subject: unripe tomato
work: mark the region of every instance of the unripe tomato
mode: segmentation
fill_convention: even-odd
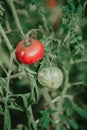
[[[16,47],[16,53],[17,59],[21,62],[25,64],[32,64],[38,62],[41,58],[42,60],[42,58],[44,54],[44,48],[43,44],[39,41],[35,39],[28,39],[29,43],[28,47],[26,44],[26,41],[24,40],[20,41]]]
[[[38,72],[38,80],[41,85],[51,89],[55,89],[60,87],[63,82],[63,74],[61,70],[57,67],[46,67],[48,68],[44,68]]]

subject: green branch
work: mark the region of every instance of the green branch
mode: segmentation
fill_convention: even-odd
[[[3,38],[4,39],[7,46],[10,52],[13,48],[5,32],[2,26],[1,25],[0,23],[0,32]]]
[[[24,38],[24,34],[19,20],[16,10],[14,5],[13,0],[7,0],[8,3],[11,9],[15,22],[17,27],[20,31],[23,38]]]
[[[13,57],[13,53],[11,53],[10,61],[9,68],[7,76],[7,81],[6,92],[5,101],[4,102],[5,106],[4,119],[4,130],[11,129],[11,123],[10,122],[11,122],[9,109],[8,106],[7,102],[8,102],[9,89],[10,77],[12,69]],[[8,122],[9,121],[9,124]]]
[[[64,100],[64,95],[65,95],[67,91],[70,86],[69,83],[69,78],[68,80],[69,76],[69,72],[66,70],[65,69],[64,67],[65,74],[65,78],[66,77],[64,86],[63,91],[62,90],[60,97],[60,101],[59,99],[57,105],[59,118],[61,121],[61,117],[63,113],[63,105],[65,98]],[[62,127],[61,123],[61,122],[56,125],[61,129],[61,125]]]
[[[42,89],[40,89],[40,91],[43,96],[45,100],[49,106],[51,110],[57,110],[56,106],[52,103],[52,100],[46,88]],[[59,124],[60,119],[59,118],[58,112],[56,112],[53,114],[53,118],[55,121],[56,122]],[[59,126],[56,125],[56,126],[55,130],[60,130]]]

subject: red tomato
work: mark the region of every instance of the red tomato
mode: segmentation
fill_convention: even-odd
[[[42,58],[44,54],[44,48],[43,44],[39,41],[35,39],[30,39],[28,40],[30,44],[28,46],[26,45],[26,41],[24,40],[20,41],[16,47],[16,53],[17,59],[21,62],[25,64],[32,64],[38,62],[41,58],[42,60]]]
[[[49,8],[52,8],[56,7],[57,3],[57,1],[55,0],[47,0],[47,4]]]

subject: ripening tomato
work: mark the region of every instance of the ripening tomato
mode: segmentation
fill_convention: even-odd
[[[31,39],[33,38],[29,39],[31,38],[28,39],[29,44],[27,47],[26,42],[25,40],[20,41],[16,47],[16,56],[19,61],[25,64],[32,64],[38,62],[41,58],[42,60],[42,58],[44,54],[44,48],[43,44],[39,41],[35,39]]]

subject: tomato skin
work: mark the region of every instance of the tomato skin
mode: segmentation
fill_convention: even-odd
[[[32,64],[37,62],[42,59],[42,58],[44,54],[44,47],[42,43],[35,39],[28,39],[29,43],[30,43],[29,46],[26,46],[26,44],[25,40],[20,41],[16,47],[16,56],[19,61],[25,64]]]

